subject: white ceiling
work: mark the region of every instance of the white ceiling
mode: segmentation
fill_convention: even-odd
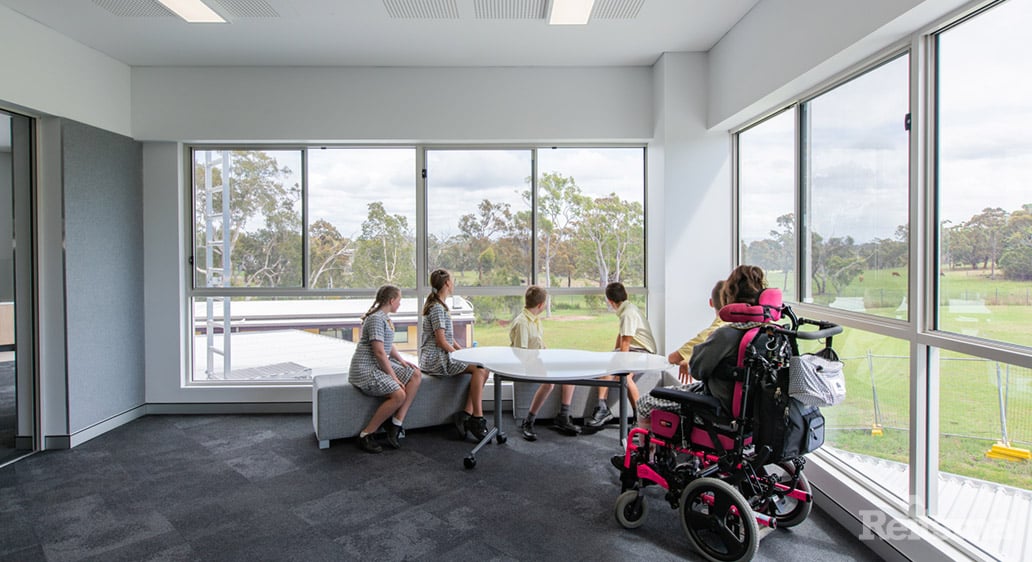
[[[546,19],[549,0],[206,0],[209,5],[229,20],[229,24],[187,24],[154,0],[0,0],[0,3],[72,39],[131,66],[640,66],[653,64],[663,52],[707,51],[760,0],[597,0],[588,26],[549,26]]]

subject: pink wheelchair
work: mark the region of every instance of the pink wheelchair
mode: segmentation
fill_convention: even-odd
[[[627,530],[642,526],[648,513],[647,486],[658,486],[665,490],[665,501],[678,512],[681,525],[692,546],[708,560],[726,562],[752,559],[758,548],[761,528],[795,527],[807,518],[812,508],[811,488],[805,476],[803,455],[818,448],[824,441],[823,417],[815,406],[806,406],[788,395],[790,357],[798,353],[797,339],[824,340],[825,350],[832,355],[831,338],[843,329],[832,323],[797,318],[776,289],[762,291],[758,305],[730,304],[719,311],[722,320],[738,323],[743,333],[734,365],[727,365],[733,383],[733,397],[729,406],[709,394],[664,388],[652,389],[651,395],[678,403],[676,411],[652,410],[650,431],[637,427],[629,433],[620,477],[621,491],[614,508],[617,521]],[[817,329],[801,330],[806,324]]]

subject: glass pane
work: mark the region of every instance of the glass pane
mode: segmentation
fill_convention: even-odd
[[[808,102],[805,109],[809,126],[805,132],[809,149],[807,178],[810,195],[811,299],[816,303],[893,318],[908,319],[907,305],[909,244],[909,135],[905,127],[905,118],[909,111],[909,56],[901,56]]]
[[[595,351],[612,351],[619,325],[615,313],[608,309],[603,295],[553,295],[549,297],[551,313],[543,313],[542,324],[545,345],[550,348],[580,349]],[[476,316],[476,320],[473,340],[480,346],[510,346],[508,331],[510,322],[523,309],[524,299],[522,295],[497,297],[470,297]],[[629,299],[645,311],[644,297],[640,295],[630,295]]]
[[[367,312],[375,299],[371,296],[362,298],[211,298],[197,297],[193,298],[194,322],[194,381],[234,381],[289,382],[308,381],[315,375],[347,372],[361,325],[361,316]],[[418,363],[418,304],[416,298],[403,298],[397,313],[391,315],[396,331],[395,342],[401,352],[412,354],[411,362]]]
[[[1032,3],[1009,1],[942,33],[938,39],[938,164],[939,216],[938,329],[945,331],[1032,347],[1032,245],[1032,197],[1029,193],[1029,172],[1032,168],[1032,129],[1027,125],[1032,119],[1032,86],[1025,71],[1032,52],[1032,44],[1023,38],[1032,17]]]
[[[797,255],[795,208],[795,128],[792,111],[785,111],[742,132],[737,135],[738,153],[739,233],[740,263],[756,265],[765,269],[770,287],[781,287],[785,300],[796,300],[795,264]]]
[[[930,515],[1001,560],[1019,560],[1030,531],[1027,519],[1014,514],[1027,513],[1032,496],[1032,475],[1027,458],[1032,447],[1032,369],[941,350],[940,355],[940,388],[939,467],[937,508]]]
[[[538,150],[537,228],[538,234],[538,283],[545,287],[603,287],[612,281],[620,281],[627,286],[644,286],[645,257],[644,202],[644,148],[567,148]]]
[[[833,407],[821,409],[826,421],[826,441],[822,450],[829,452],[857,470],[859,474],[901,499],[909,498],[909,345],[907,341],[847,327],[843,333],[833,338],[834,347],[844,364],[847,392],[846,401]],[[801,351],[816,351],[818,343],[799,340]]]
[[[531,272],[530,253],[530,203],[525,194],[531,173],[531,152],[527,150],[435,150],[427,152],[427,227],[428,271],[444,267],[454,275],[456,286],[517,286],[529,284]]]
[[[193,152],[194,226],[194,287],[298,287],[302,285],[301,186],[301,152],[297,151],[240,150],[236,151],[199,150]]]
[[[336,149],[312,150],[308,151],[309,213],[309,286],[313,288],[375,288],[388,283],[403,287],[415,287],[415,206],[415,149]]]

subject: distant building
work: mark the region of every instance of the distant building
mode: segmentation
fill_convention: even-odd
[[[353,342],[359,339],[362,318],[372,304],[372,299],[327,298],[299,300],[234,300],[229,302],[229,332],[236,333],[288,330],[295,329]],[[400,351],[414,352],[418,351],[418,326],[420,319],[417,298],[403,298],[397,313],[391,315],[396,331],[394,342]],[[225,329],[224,308],[227,304],[219,298],[197,300],[194,305],[194,335],[222,334]],[[448,304],[453,321],[455,340],[465,348],[473,342],[474,311],[472,303],[461,297],[453,296]]]

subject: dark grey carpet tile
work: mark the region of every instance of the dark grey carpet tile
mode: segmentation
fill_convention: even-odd
[[[336,441],[329,450],[318,450],[308,414],[268,416],[147,416],[70,450],[37,455],[0,470],[0,559],[102,560],[438,560],[442,559],[591,561],[696,559],[680,526],[677,511],[669,507],[658,487],[648,489],[650,513],[642,529],[623,530],[612,515],[620,484],[607,459],[619,451],[615,427],[592,436],[569,438],[543,430],[541,440],[530,444],[512,433],[504,446],[492,442],[479,452],[476,470],[464,470],[462,460],[475,444],[455,439],[448,427],[411,431],[402,448],[374,456],[356,449],[353,439]],[[762,541],[758,560],[820,559],[824,561],[877,559],[855,538],[818,512],[796,529],[776,531]]]
[[[6,554],[0,554],[0,562],[44,562],[47,560],[41,545],[36,544],[31,546],[10,552]]]
[[[75,499],[53,505],[37,521],[37,531],[43,542],[43,549],[49,561],[76,560],[101,555],[174,530],[172,524],[159,513],[153,510],[136,510],[123,505],[113,508],[107,505],[103,498],[95,495]]]

